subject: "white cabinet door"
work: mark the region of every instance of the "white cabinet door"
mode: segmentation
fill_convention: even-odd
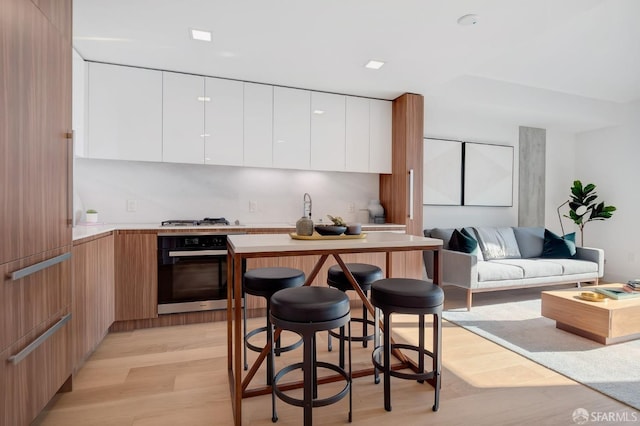
[[[274,108],[273,131],[274,137],[273,144],[273,166],[278,168],[301,169],[309,170],[310,164],[310,91],[279,87],[274,87]]]
[[[346,146],[345,150],[346,156],[346,171],[366,173],[369,172],[369,157],[370,141],[369,110],[370,100],[366,98],[362,98],[346,96]]]
[[[162,161],[162,72],[158,71],[122,66],[93,63],[89,63],[88,124],[88,157],[95,158],[147,161]]]
[[[205,96],[211,100],[205,103],[205,164],[242,166],[244,153],[243,140],[243,82],[207,77],[205,81]]]
[[[269,85],[250,83],[244,83],[244,166],[253,167],[272,167],[273,163],[273,86]]]
[[[373,173],[392,173],[392,101],[376,100],[371,99],[370,102],[370,141],[369,164],[369,171]]]
[[[73,52],[72,73],[72,128],[74,132],[74,154],[78,157],[86,157],[86,136],[87,84],[87,64],[74,48]]]
[[[336,171],[345,171],[345,96],[341,95],[318,92],[311,92],[311,103],[311,169],[315,170]]]
[[[204,112],[205,108],[204,85],[204,77],[170,72],[163,72],[163,120],[162,124],[163,134],[163,149],[162,162],[204,164]]]

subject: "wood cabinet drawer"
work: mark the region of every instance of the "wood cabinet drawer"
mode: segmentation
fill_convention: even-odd
[[[24,358],[14,363],[10,357],[18,354],[59,322],[68,312],[68,308],[53,316],[0,354],[0,425],[10,425],[14,426],[28,425],[38,414],[71,375],[71,355],[70,351],[71,333],[71,328],[69,320],[57,328],[38,346]]]
[[[0,291],[0,352],[27,334],[65,307],[70,306],[71,266],[70,258],[20,278],[14,279],[11,275],[27,268],[68,253],[65,249],[57,249],[17,261],[8,263],[1,266],[3,282]]]

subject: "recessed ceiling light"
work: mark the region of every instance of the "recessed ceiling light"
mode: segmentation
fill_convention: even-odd
[[[192,39],[197,40],[211,42],[212,40],[212,34],[210,31],[194,29],[190,29]]]
[[[325,111],[323,110],[315,110],[314,109],[313,114],[320,115],[324,114]]]
[[[197,100],[203,102],[210,102],[211,98],[209,97],[199,96],[201,97],[197,97]]]
[[[380,69],[385,63],[385,62],[374,60],[370,60],[365,66],[366,68],[373,69]]]
[[[468,26],[477,24],[478,20],[478,15],[474,14],[467,14],[458,18],[457,23],[460,25]]]

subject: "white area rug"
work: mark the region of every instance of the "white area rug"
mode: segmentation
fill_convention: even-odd
[[[443,317],[448,320],[542,365],[609,396],[640,410],[640,340],[605,346],[595,342],[555,328],[555,321],[541,316],[541,303],[538,299],[473,307],[469,313],[464,309],[444,311]]]

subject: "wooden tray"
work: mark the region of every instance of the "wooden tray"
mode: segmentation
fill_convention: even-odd
[[[367,235],[366,233],[362,233],[357,235],[348,235],[344,234],[340,235],[327,235],[323,236],[316,232],[315,232],[310,236],[302,236],[295,233],[289,233],[290,237],[297,240],[331,240],[354,239],[364,239]]]

